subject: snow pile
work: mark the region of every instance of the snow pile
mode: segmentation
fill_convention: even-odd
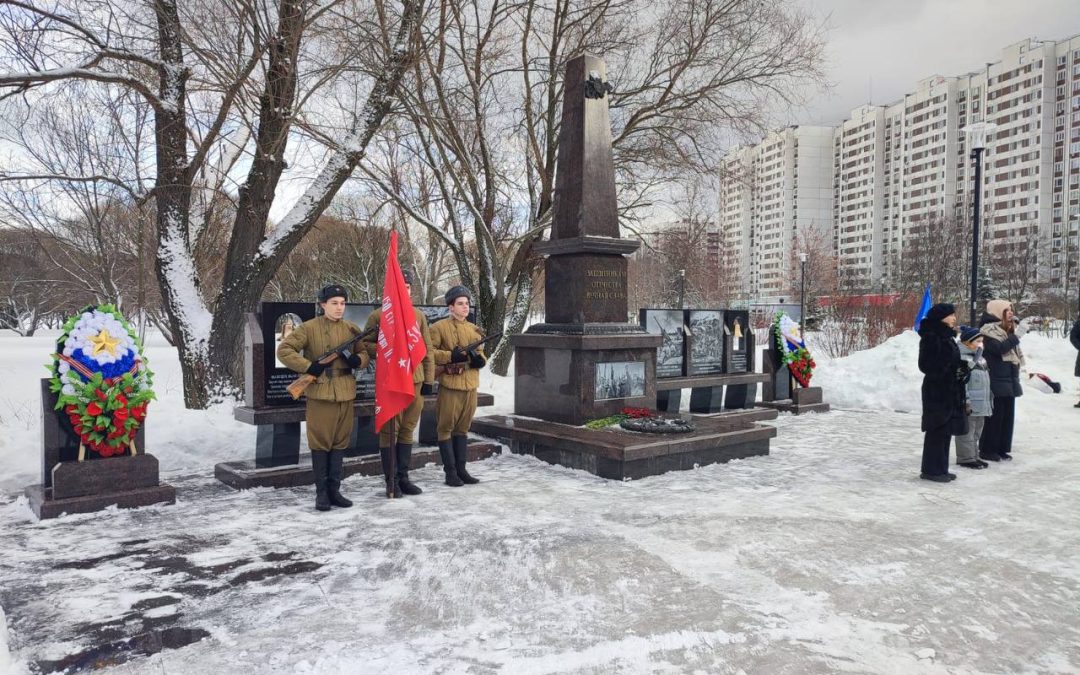
[[[811,384],[825,388],[825,400],[835,407],[853,409],[891,410],[903,412],[918,412],[921,407],[920,385],[922,378],[917,366],[919,336],[911,331],[906,331],[875,348],[856,352],[846,357],[831,359],[818,352],[813,355],[817,365]]]
[[[919,335],[909,330],[872,349],[856,352],[846,357],[834,359],[815,354],[817,365],[812,384],[825,388],[825,399],[835,407],[860,410],[887,410],[916,413],[921,412],[921,386],[923,375],[918,369]],[[1020,340],[1026,361],[1025,372],[1021,377],[1024,382],[1028,373],[1044,373],[1062,385],[1061,395],[1045,394],[1035,387],[1024,385],[1024,396],[1017,400],[1018,415],[1030,416],[1030,421],[1048,421],[1059,408],[1069,407],[1076,402],[1077,380],[1072,374],[1077,352],[1067,339],[1050,337],[1039,334],[1027,334]]]

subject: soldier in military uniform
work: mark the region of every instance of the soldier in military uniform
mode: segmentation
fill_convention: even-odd
[[[392,480],[396,479],[396,484],[392,486],[395,496],[421,494],[423,490],[410,481],[409,474],[414,434],[420,419],[424,403],[424,396],[434,393],[435,385],[433,352],[427,317],[419,310],[414,308],[417,325],[421,332],[427,352],[420,367],[416,368],[413,374],[415,396],[411,405],[395,417],[392,423],[385,424],[379,432],[379,446],[385,480],[389,489]],[[363,342],[367,355],[375,358],[377,351],[377,333]],[[366,322],[365,331],[379,325],[382,308],[376,308]],[[414,278],[410,270],[401,270],[409,293]],[[395,452],[396,466],[396,478],[390,475],[390,452]],[[396,429],[396,435],[392,437],[392,429]]]
[[[466,471],[467,434],[477,407],[477,391],[479,384],[479,369],[484,367],[486,360],[482,347],[467,351],[463,348],[483,338],[479,329],[467,320],[471,304],[471,297],[468,290],[462,286],[454,286],[444,295],[451,316],[433,323],[430,330],[435,364],[444,367],[444,371],[439,377],[439,388],[436,407],[438,443],[444,467],[446,484],[453,487],[480,482]]]
[[[326,366],[314,360],[362,331],[356,324],[343,319],[347,300],[346,290],[337,284],[323,287],[318,296],[320,315],[296,327],[280,344],[277,351],[277,358],[293,371],[314,376],[318,379],[305,390],[307,437],[311,454],[316,492],[316,508],[321,511],[329,510],[331,506],[350,507],[353,503],[341,495],[340,486],[343,479],[343,461],[354,424],[354,401],[356,393],[356,382],[352,371],[366,367],[369,359],[363,345],[357,341]]]

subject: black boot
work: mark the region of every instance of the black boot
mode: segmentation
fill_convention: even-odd
[[[445,484],[452,487],[459,487],[464,484],[457,474],[455,459],[450,439],[438,441],[439,450],[445,473]]]
[[[330,510],[331,506],[328,493],[328,474],[329,452],[320,450],[312,450],[311,455],[312,467],[316,492],[316,509],[320,511],[326,511]]]
[[[328,494],[330,504],[337,507],[347,508],[352,506],[353,502],[342,496],[339,490],[344,477],[343,468],[343,463],[345,450],[330,450],[329,465]]]
[[[421,489],[409,480],[408,474],[411,462],[412,444],[397,443],[396,448],[397,470],[398,482],[400,490],[404,495],[418,495],[422,493]]]
[[[467,473],[466,466],[468,449],[466,436],[452,436],[455,465],[458,477],[466,484],[475,484],[480,481]]]
[[[402,494],[397,475],[392,475],[390,471],[391,459],[391,448],[380,448],[380,455],[384,478],[386,485],[386,493],[389,498],[392,489],[393,498],[400,498]]]

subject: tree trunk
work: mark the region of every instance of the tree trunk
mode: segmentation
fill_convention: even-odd
[[[154,190],[157,232],[156,271],[171,329],[178,348],[183,376],[185,407],[195,409],[206,408],[212,384],[207,364],[207,324],[197,276],[192,265],[188,237],[191,194],[190,174],[188,167],[185,101],[187,72],[184,65],[179,17],[175,0],[156,0],[154,6],[158,25],[160,57],[163,63],[159,70],[159,104],[155,109],[155,131],[157,151],[157,176]]]

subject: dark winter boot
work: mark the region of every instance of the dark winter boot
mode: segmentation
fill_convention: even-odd
[[[390,471],[391,461],[391,448],[381,448],[379,449],[384,478],[386,485],[386,493],[389,498],[392,489],[392,494],[394,498],[400,498],[402,494],[397,475],[392,475]]]
[[[352,506],[353,502],[342,496],[339,490],[344,477],[343,464],[345,450],[330,450],[329,465],[328,495],[330,504],[337,507],[347,508]]]
[[[921,479],[937,482],[944,483],[950,482],[951,480],[947,474],[941,475],[931,474],[927,474],[923,473],[919,475]]]
[[[455,459],[450,439],[438,441],[439,450],[445,474],[445,484],[452,487],[460,487],[464,484],[457,474]]]
[[[311,455],[312,467],[316,492],[316,509],[320,511],[326,511],[330,510],[331,506],[328,493],[328,474],[329,452],[318,450],[312,450]]]
[[[418,495],[422,493],[421,489],[409,480],[409,471],[411,463],[412,445],[408,444],[398,443],[396,447],[397,470],[398,482],[400,490],[404,495]]]
[[[477,484],[479,480],[469,475],[466,469],[467,455],[467,436],[454,436],[452,437],[456,471],[458,476],[463,483],[468,484]]]

